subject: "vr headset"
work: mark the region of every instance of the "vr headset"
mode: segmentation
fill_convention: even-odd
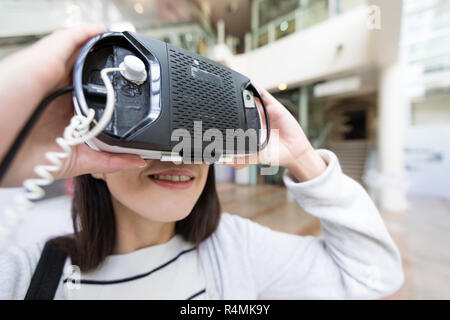
[[[227,161],[237,156],[248,155],[262,150],[266,145],[269,138],[270,125],[263,99],[257,89],[247,77],[209,59],[170,44],[134,33],[126,32],[107,32],[90,39],[81,50],[75,64],[73,78],[75,113],[85,116],[89,108],[95,109],[95,120],[100,118],[105,108],[106,90],[100,74],[102,69],[121,66],[125,63],[131,63],[130,73],[135,72],[135,79],[143,75],[140,81],[127,81],[127,74],[116,72],[109,75],[115,94],[114,114],[106,128],[98,135],[86,142],[92,149],[112,152],[137,154],[146,159],[158,159],[164,161],[202,159],[205,151],[214,141],[213,161]],[[176,146],[180,143],[181,133],[186,135],[181,138],[188,139],[187,149],[177,150]],[[134,68],[131,56],[142,60],[142,69]]]

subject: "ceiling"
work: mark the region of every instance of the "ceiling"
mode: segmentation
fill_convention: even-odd
[[[215,29],[218,20],[222,19],[225,23],[226,35],[232,35],[236,37],[243,37],[245,33],[251,31],[251,24],[250,20],[251,14],[251,0],[207,0],[211,6],[211,18],[213,26]]]

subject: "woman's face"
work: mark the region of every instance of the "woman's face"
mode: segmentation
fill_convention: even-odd
[[[163,162],[156,160],[147,160],[147,166],[141,169],[122,170],[114,173],[100,174],[93,174],[93,178],[103,179],[106,183],[111,194],[115,209],[119,205],[149,220],[161,222],[171,222],[180,220],[186,217],[191,211],[203,190],[207,179],[209,164],[182,164],[176,165],[171,162]]]

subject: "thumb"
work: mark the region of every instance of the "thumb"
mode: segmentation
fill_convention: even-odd
[[[92,173],[109,173],[126,169],[136,169],[145,167],[147,164],[140,156],[129,154],[121,154],[95,151],[86,145],[80,145],[75,147],[70,158],[67,162],[68,164],[61,174],[62,179],[63,178]]]

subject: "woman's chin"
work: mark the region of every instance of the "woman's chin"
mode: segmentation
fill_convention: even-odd
[[[186,208],[182,208],[181,210],[166,210],[162,208],[161,209],[155,211],[159,211],[160,214],[155,215],[152,211],[152,215],[148,215],[148,212],[147,212],[141,215],[147,219],[156,222],[167,223],[172,222],[176,222],[182,220],[187,217],[190,213],[190,211],[186,213]]]

